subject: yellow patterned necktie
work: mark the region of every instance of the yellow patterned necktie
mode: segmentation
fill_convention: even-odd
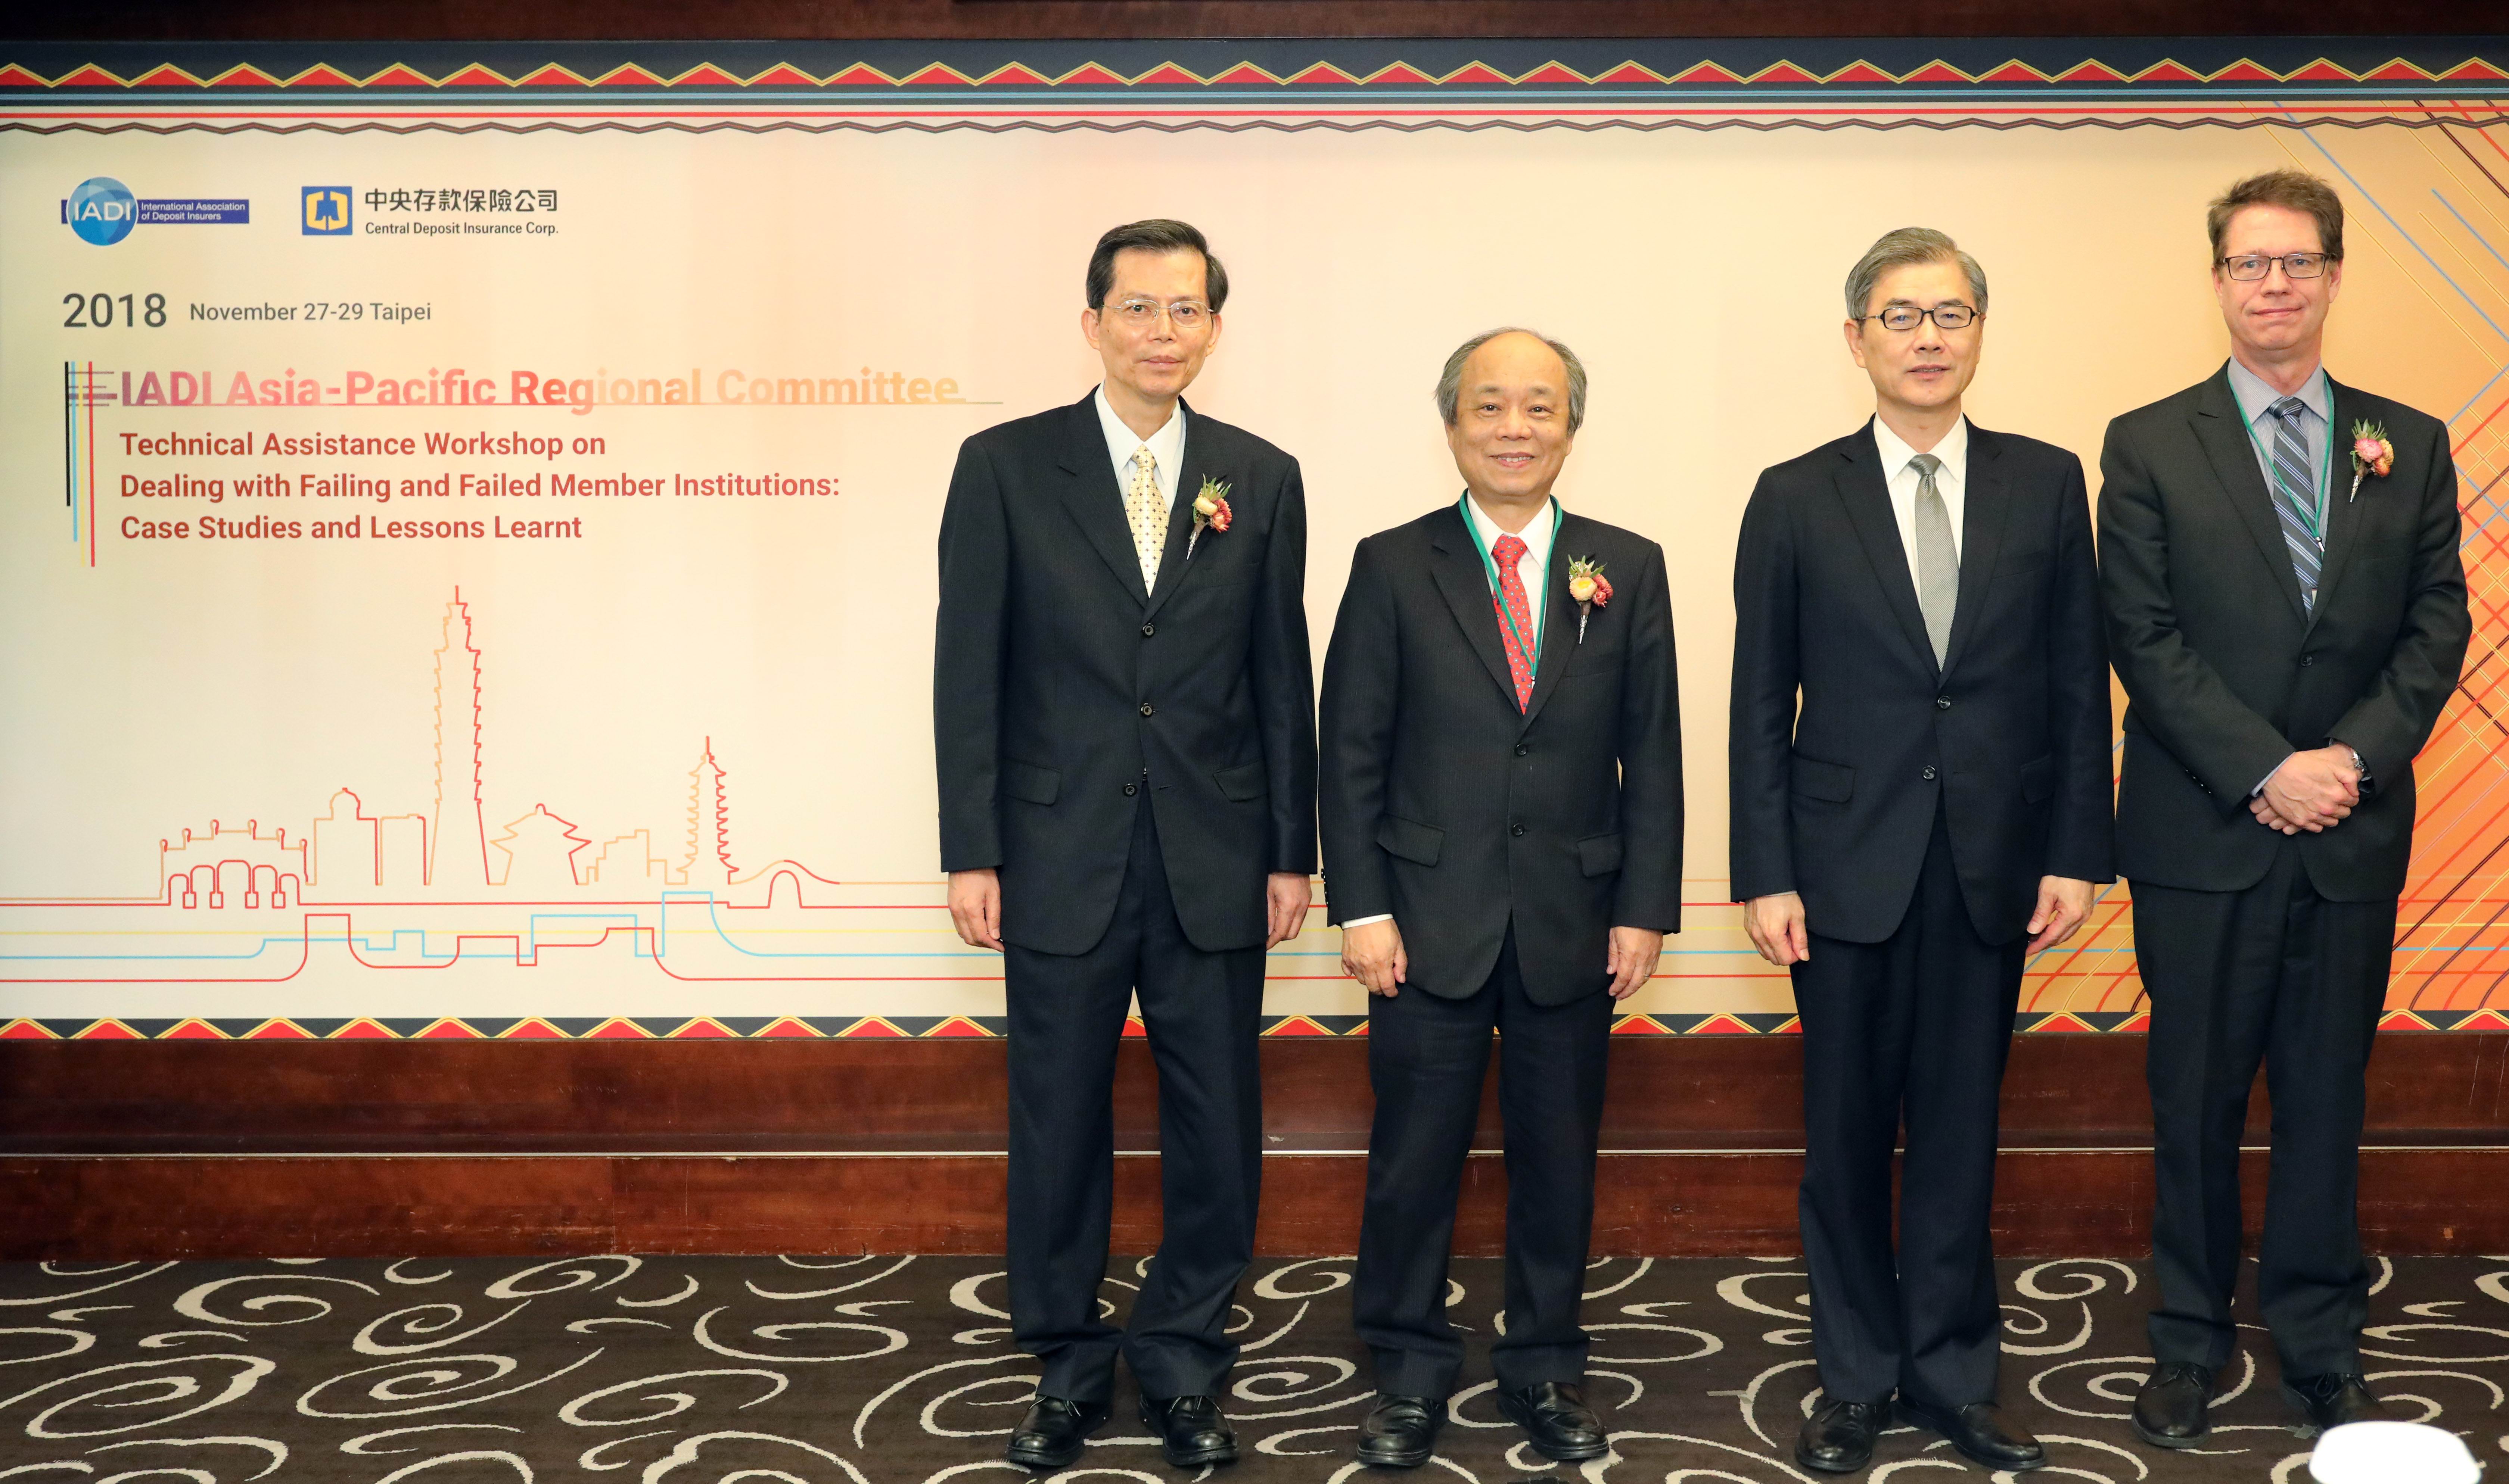
[[[1146,444],[1141,445],[1134,456],[1134,474],[1125,503],[1146,594],[1154,588],[1167,532],[1169,510],[1161,498],[1154,456]]]

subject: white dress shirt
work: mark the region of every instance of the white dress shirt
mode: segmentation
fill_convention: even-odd
[[[1913,583],[1922,591],[1923,582],[1918,571],[1916,529],[1916,503],[1922,475],[1912,463],[1918,453],[1876,416],[1871,427],[1888,482],[1892,511]],[[1964,538],[1966,466],[1968,427],[1964,415],[1929,452],[1942,463],[1935,474],[1936,487],[1947,507],[1956,559]]]
[[[1547,500],[1539,512],[1517,535],[1527,548],[1517,564],[1517,572],[1524,587],[1534,624],[1533,643],[1537,669],[1548,604],[1545,585],[1555,531],[1557,506]],[[1506,533],[1482,511],[1479,503],[1468,495],[1462,500],[1470,531],[1481,553],[1488,554],[1497,539]],[[1343,930],[1390,919],[1393,914],[1381,913],[1343,922]],[[1486,581],[1488,568],[1482,570]]]
[[[1165,425],[1146,439],[1136,434],[1112,409],[1101,385],[1093,398],[1108,449],[1119,490],[1128,493],[1132,488],[1136,456],[1142,446],[1148,446],[1155,464],[1155,476],[1164,506],[1173,511],[1180,476],[1181,452],[1185,436],[1185,413],[1180,400]]]

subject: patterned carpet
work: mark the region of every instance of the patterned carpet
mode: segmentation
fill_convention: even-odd
[[[599,1258],[557,1260],[366,1260],[0,1265],[0,1478],[77,1484],[134,1481],[485,1484],[613,1474],[636,1484],[885,1484],[1018,1474],[998,1452],[1030,1391],[1033,1364],[1009,1347],[998,1259]],[[1614,1432],[1615,1454],[1577,1468],[1546,1465],[1496,1415],[1479,1354],[1423,1482],[1583,1477],[1585,1484],[1801,1480],[1788,1450],[1813,1384],[1799,1262],[1620,1260],[1594,1264],[1585,1315],[1596,1342],[1589,1392]],[[2163,1456],[2135,1444],[2122,1419],[2141,1375],[2146,1277],[2126,1264],[2087,1260],[2006,1266],[2005,1400],[2050,1446],[2053,1477],[2106,1481],[2306,1481],[2305,1452],[2276,1395],[2270,1357],[2233,1366],[2210,1451]],[[1364,1353],[1348,1329],[1348,1260],[1259,1263],[1240,1291],[1244,1354],[1227,1402],[1247,1457],[1223,1476],[1250,1484],[1352,1484],[1349,1437],[1370,1395]],[[2382,1261],[2367,1366],[2403,1415],[2438,1421],[2495,1465],[2509,1448],[2509,1258]],[[1171,1480],[1125,1394],[1083,1465],[1058,1477]],[[1887,1434],[1869,1479],[1976,1473],[1928,1432]],[[1452,1310],[1477,1337],[1490,1334],[1498,1264],[1458,1262]],[[1123,1262],[1105,1288],[1111,1310],[1123,1310],[1138,1265]]]

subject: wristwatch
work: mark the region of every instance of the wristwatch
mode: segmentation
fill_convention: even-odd
[[[2367,791],[2373,784],[2373,777],[2359,752],[2347,744],[2343,744],[2358,774],[2361,787]]]

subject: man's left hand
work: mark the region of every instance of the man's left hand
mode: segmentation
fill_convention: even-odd
[[[1606,971],[1614,977],[1608,992],[1616,1000],[1625,1000],[1632,994],[1651,977],[1659,963],[1665,933],[1629,926],[1615,926],[1610,931]]]
[[[2039,902],[2027,928],[2034,936],[2027,948],[2032,954],[2063,943],[2085,922],[2094,892],[2094,884],[2085,880],[2049,875],[2042,877],[2039,887]]]
[[[1311,904],[1311,882],[1305,872],[1271,872],[1267,878],[1268,932],[1265,946],[1266,950],[1295,937],[1301,932]]]

